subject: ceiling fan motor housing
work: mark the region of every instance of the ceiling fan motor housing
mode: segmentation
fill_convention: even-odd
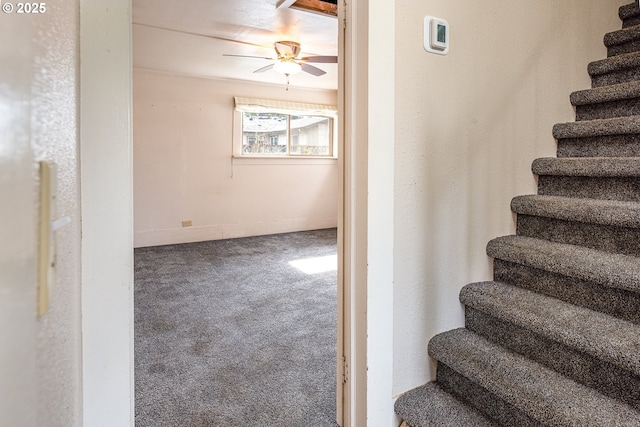
[[[300,53],[301,49],[300,44],[296,42],[290,41],[281,41],[273,43],[279,59],[292,59],[297,58]]]

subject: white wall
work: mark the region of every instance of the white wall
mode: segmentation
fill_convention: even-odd
[[[306,159],[232,159],[232,146],[234,131],[234,96],[294,101],[333,105],[337,103],[337,91],[306,90],[245,82],[196,78],[142,70],[134,70],[134,205],[135,243],[136,247],[335,227],[337,223],[338,166],[336,160]],[[183,220],[192,220],[192,227],[182,227]]]
[[[0,252],[1,267],[0,292],[1,331],[0,336],[0,409],[3,424],[15,426],[72,426],[81,424],[80,234],[77,119],[78,63],[78,5],[76,1],[51,1],[46,3],[46,12],[40,15],[20,15],[3,13],[0,17],[0,55],[2,59],[0,133],[4,137],[0,143],[0,194],[5,202],[1,207]],[[43,317],[37,318],[35,308],[38,196],[37,163],[40,159],[55,162],[58,168],[57,215],[71,218],[71,225],[55,233],[57,244],[56,280],[51,286],[49,310]]]
[[[515,232],[515,222],[509,208],[510,199],[516,195],[536,193],[536,182],[529,165],[537,157],[555,155],[555,142],[550,132],[554,123],[573,120],[574,114],[568,98],[571,91],[588,88],[590,84],[586,70],[588,62],[606,57],[602,39],[606,32],[621,28],[616,9],[626,0],[513,1],[509,0],[432,0],[427,2],[396,0],[396,78],[394,294],[394,393],[398,394],[428,381],[435,373],[426,351],[427,341],[436,333],[463,325],[463,309],[458,301],[459,289],[467,283],[491,278],[491,260],[485,255],[485,246],[491,238]],[[422,46],[422,28],[424,15],[434,15],[448,20],[451,31],[450,53],[446,56],[425,53]]]

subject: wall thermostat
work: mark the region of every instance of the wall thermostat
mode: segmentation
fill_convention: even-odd
[[[447,21],[443,19],[430,16],[426,16],[424,19],[423,40],[423,44],[426,51],[429,52],[444,55],[448,53],[449,47],[449,25]]]

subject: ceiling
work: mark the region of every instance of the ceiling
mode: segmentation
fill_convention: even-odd
[[[198,77],[238,79],[286,85],[286,77],[273,70],[262,73],[252,72],[273,62],[258,58],[227,57],[222,54],[249,55],[273,58],[275,54],[273,47],[273,42],[285,40],[300,42],[302,49],[301,56],[320,55],[337,55],[338,24],[335,17],[294,9],[284,8],[276,9],[277,0],[133,0],[133,66],[139,68],[171,72]],[[327,72],[319,78],[303,72],[290,76],[290,86],[323,89],[337,89],[337,64],[323,63],[314,65]]]

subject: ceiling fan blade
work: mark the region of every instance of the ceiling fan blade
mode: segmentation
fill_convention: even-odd
[[[261,68],[254,71],[254,73],[260,73],[265,72],[271,70],[274,66],[274,64],[270,64],[266,66]]]
[[[300,63],[302,70],[315,76],[320,76],[326,74],[326,72],[314,66],[304,63]]]
[[[229,42],[241,44],[268,49],[272,49],[272,46],[258,44],[250,42],[223,37],[212,35],[207,34],[203,34],[171,28],[153,25],[135,22],[131,23],[134,25],[173,32],[178,33],[212,39]]]
[[[243,55],[231,54],[223,54],[223,56],[238,57],[250,58],[254,58],[270,60],[274,60],[276,58],[272,58],[260,56]]]
[[[311,56],[307,57],[299,58],[299,60],[308,62],[317,63],[337,63],[338,61],[338,57],[336,56]]]

